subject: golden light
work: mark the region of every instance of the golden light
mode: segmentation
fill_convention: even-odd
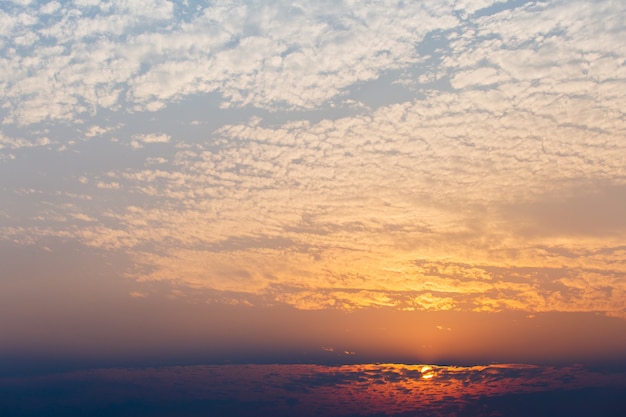
[[[435,373],[432,367],[430,366],[423,366],[420,370],[423,379],[432,379],[435,375]]]

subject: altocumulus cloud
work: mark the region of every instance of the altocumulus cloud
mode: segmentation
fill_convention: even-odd
[[[131,253],[137,267],[127,273],[138,281],[171,281],[184,288],[209,289],[238,300],[253,295],[267,303],[287,303],[302,308],[389,306],[405,309],[568,311],[594,311],[624,317],[624,224],[621,218],[625,172],[625,78],[624,5],[618,2],[558,1],[539,2],[431,1],[408,3],[275,3],[224,1],[210,3],[155,1],[83,1],[67,2],[5,2],[0,8],[2,115],[1,162],[8,171],[38,152],[72,161],[57,186],[9,184],[2,191],[12,203],[1,225],[2,238],[28,245],[54,237],[76,241],[95,248]],[[381,87],[393,92],[400,86],[404,94],[359,102],[360,94]],[[40,199],[29,217],[15,216],[25,194]],[[181,113],[187,99],[207,108],[188,121]],[[85,167],[85,161],[116,152],[126,156]]]

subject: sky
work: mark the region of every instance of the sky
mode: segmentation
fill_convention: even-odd
[[[324,1],[4,0],[0,4],[0,364],[7,373],[106,365],[226,363],[416,363],[481,365],[491,363],[625,363],[626,346],[626,3],[621,1],[525,0]]]

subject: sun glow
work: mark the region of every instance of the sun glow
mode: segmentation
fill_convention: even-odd
[[[423,366],[420,370],[423,379],[432,379],[435,375],[435,373],[432,367],[430,366]]]

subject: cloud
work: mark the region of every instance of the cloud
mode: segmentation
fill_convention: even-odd
[[[217,91],[221,93],[226,106],[244,106],[250,104],[259,107],[313,108],[341,95],[343,90],[357,82],[375,79],[385,71],[405,67],[419,60],[413,47],[431,30],[451,27],[456,21],[447,10],[439,10],[437,2],[427,2],[396,9],[374,4],[351,7],[337,2],[331,10],[314,2],[293,8],[291,4],[223,3],[207,6],[195,12],[188,21],[176,20],[173,2],[155,0],[143,2],[112,2],[99,5],[100,11],[94,15],[91,3],[80,2],[68,5],[45,20],[34,9],[23,13],[27,20],[9,14],[7,19],[15,20],[6,34],[6,45],[15,45],[21,34],[50,40],[53,46],[35,48],[26,55],[16,49],[14,54],[3,59],[5,99],[11,109],[5,123],[29,124],[48,119],[70,119],[99,109],[118,109],[123,101],[135,109],[154,111],[187,95]],[[53,3],[49,3],[40,13],[50,13]],[[172,26],[178,28],[173,34],[164,30]]]
[[[67,206],[52,192],[45,192],[31,219],[47,219],[47,223],[2,225],[2,239],[31,242],[55,235],[100,249],[127,251],[137,263],[128,275],[140,281],[167,281],[191,288],[223,293],[226,298],[255,296],[267,303],[286,303],[303,309],[390,306],[401,309],[568,311],[597,311],[623,317],[623,233],[625,125],[623,24],[618,20],[625,6],[612,2],[548,2],[440,1],[394,4],[301,3],[219,2],[193,7],[166,1],[46,3],[42,8],[4,8],[0,14],[2,37],[0,65],[4,127],[0,142],[6,163],[19,150],[61,143],[79,154],[64,178],[77,178],[71,186],[95,198]],[[361,104],[356,93],[375,82],[383,86],[401,84],[409,96]],[[202,99],[214,92],[219,104],[186,117],[185,98]],[[115,129],[121,143],[65,138],[105,136]],[[18,212],[20,195],[7,192],[14,203],[8,216]],[[215,127],[215,131],[182,131],[181,126]],[[99,162],[88,168],[89,157]]]
[[[41,137],[33,141],[22,138],[16,138],[6,137],[0,133],[0,150],[5,149],[13,149],[11,150],[26,148],[30,148],[49,145],[53,142],[47,137]]]
[[[40,13],[45,14],[51,14],[57,11],[62,7],[60,3],[57,1],[51,1],[46,3],[40,7]]]
[[[505,210],[508,214],[516,216],[519,222],[519,226],[523,234],[540,234],[574,236],[623,236],[626,232],[626,221],[623,215],[626,209],[626,187],[621,184],[615,184],[604,182],[591,182],[585,183],[579,181],[568,187],[540,196],[535,200]]]
[[[314,123],[304,120],[267,127],[260,121],[222,126],[207,143],[197,143],[193,150],[180,150],[171,161],[152,167],[112,171],[94,183],[98,187],[143,196],[144,202],[105,212],[84,212],[101,222],[90,227],[64,228],[64,233],[91,246],[126,250],[135,255],[137,270],[128,274],[142,281],[174,281],[196,288],[261,295],[268,303],[281,302],[307,309],[334,307],[349,309],[376,305],[410,309],[464,309],[484,311],[523,309],[530,311],[602,311],[614,315],[622,315],[623,288],[611,277],[625,272],[616,265],[622,254],[606,252],[620,245],[620,182],[616,180],[624,170],[619,137],[604,118],[585,128],[574,124],[581,108],[565,101],[561,108],[572,111],[554,118],[530,117],[532,111],[506,98],[507,90],[467,91],[433,93],[421,100],[382,107],[370,115],[347,117]],[[594,288],[601,282],[612,291],[602,299],[597,291],[581,292],[561,278],[578,276]],[[575,182],[580,172],[594,172],[588,193],[575,188],[565,195],[563,185]],[[137,145],[169,141],[169,134],[135,135]],[[558,230],[579,234],[578,241],[568,241]],[[593,212],[593,203],[601,201],[603,207]],[[569,257],[561,248],[577,254]]]
[[[114,129],[111,127],[104,127],[96,125],[92,125],[85,133],[85,136],[89,138],[101,136]]]
[[[129,296],[133,298],[144,298],[147,296],[143,293],[138,291],[133,291],[129,293]]]
[[[97,187],[99,188],[106,189],[118,189],[120,188],[120,184],[118,182],[114,182],[106,183],[102,181],[100,181],[97,183]]]
[[[216,4],[193,12],[188,21],[177,20],[173,4],[165,1],[153,1],[145,4],[113,2],[101,7],[102,13],[92,15],[88,4],[76,3],[63,9],[63,13],[45,23],[33,10],[30,14],[8,15],[6,42],[37,42],[36,38],[57,40],[52,46],[38,47],[26,58],[17,52],[5,58],[7,122],[27,124],[46,119],[70,119],[78,115],[96,112],[98,108],[120,110],[123,103],[135,110],[156,111],[185,96],[214,91],[221,93],[225,106],[252,105],[263,108],[312,108],[333,102],[346,94],[350,86],[380,77],[394,69],[417,68],[430,56],[419,56],[414,45],[427,45],[427,35],[435,30],[443,33],[450,49],[439,49],[440,73],[447,73],[454,88],[494,86],[528,82],[527,92],[552,90],[552,94],[577,94],[583,89],[590,95],[598,94],[598,84],[619,82],[623,68],[618,57],[625,53],[619,46],[623,28],[613,19],[620,14],[619,6],[605,2],[591,9],[583,2],[526,3],[514,9],[504,7],[499,12],[476,17],[474,27],[453,18],[451,4],[428,2],[396,8],[371,5],[351,8],[337,3],[332,11],[310,3],[300,8],[232,3]],[[498,2],[455,2],[455,11],[464,10],[467,16]],[[621,111],[620,97],[609,101],[597,100],[602,104],[593,117],[602,117],[602,105],[614,102],[613,111]],[[168,24],[179,28],[174,34],[165,31]],[[603,30],[606,22],[612,22],[610,31]],[[152,29],[144,26],[153,21]]]
[[[624,386],[623,377],[616,372],[597,372],[580,366],[546,367],[507,364],[469,367],[379,364],[331,366],[307,365],[238,365],[103,369],[67,373],[35,378],[11,378],[2,383],[11,385],[17,393],[37,399],[29,406],[34,410],[60,406],[88,409],[92,406],[87,399],[98,395],[95,391],[109,394],[99,402],[112,409],[127,410],[117,404],[139,404],[146,410],[182,408],[196,411],[196,403],[204,410],[216,410],[236,415],[257,412],[268,414],[313,416],[322,414],[334,416],[351,415],[357,412],[362,416],[421,414],[439,416],[471,412],[504,414],[535,409],[535,401],[551,407],[570,410],[569,401],[576,397],[592,402],[589,410],[598,410],[598,405],[602,400],[618,406]],[[82,397],[65,398],[65,393],[78,384],[85,387]],[[47,391],[51,386],[60,387],[61,397],[44,398],[37,393]],[[11,401],[7,401],[10,410],[23,410]]]
[[[32,2],[32,0],[10,0],[16,5],[18,5],[24,7],[29,6]]]
[[[133,135],[133,139],[130,143],[131,147],[136,149],[141,148],[146,144],[162,143],[166,143],[170,142],[171,138],[168,134],[161,133],[163,134],[141,134]]]
[[[494,68],[484,67],[472,70],[457,73],[452,77],[451,83],[454,88],[461,89],[470,86],[479,86],[497,84],[508,79],[505,77],[499,77],[499,72]]]

